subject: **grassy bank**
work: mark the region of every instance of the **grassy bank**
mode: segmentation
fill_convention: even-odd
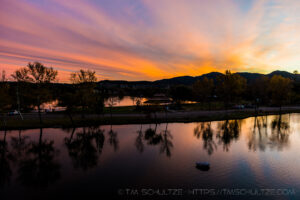
[[[123,113],[113,114],[111,118],[109,114],[98,115],[92,114],[86,114],[83,119],[81,115],[73,115],[73,124],[68,116],[63,113],[58,113],[42,114],[43,122],[44,123],[40,124],[38,116],[35,114],[28,115],[24,115],[24,120],[21,120],[19,116],[12,116],[6,118],[6,129],[10,130],[15,129],[47,128],[54,127],[60,128],[63,127],[76,127],[89,126],[108,125],[112,124],[116,125],[125,124],[141,124],[158,123],[162,123],[183,122],[181,123],[193,122],[214,121],[230,119],[241,119],[249,117],[256,116],[280,114],[279,108],[270,108],[256,112],[252,109],[242,110],[235,110],[201,111],[167,112],[158,112],[154,114],[149,115],[135,112],[129,114]],[[282,108],[281,114],[290,113],[300,113],[300,107],[294,107],[290,108]],[[3,130],[5,126],[1,125],[1,130]]]

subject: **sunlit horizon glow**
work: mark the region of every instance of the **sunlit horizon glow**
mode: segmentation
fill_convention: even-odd
[[[95,70],[100,79],[129,80],[154,80],[186,75],[195,76],[214,71],[223,72],[227,70],[266,73],[276,70],[293,71],[299,69],[300,56],[300,12],[300,1],[296,0],[189,0],[164,0],[160,1],[146,0],[97,0],[74,0],[70,1],[52,0],[0,0],[0,70],[5,70],[9,74],[28,63],[37,61],[59,70],[59,82],[68,82],[70,73],[82,69],[88,69]]]

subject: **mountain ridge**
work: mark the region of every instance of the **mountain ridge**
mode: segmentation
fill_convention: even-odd
[[[163,79],[152,81],[137,81],[115,80],[103,80],[98,82],[98,83],[103,84],[125,84],[134,85],[138,84],[145,85],[191,85],[196,81],[205,78],[213,79],[215,80],[218,76],[223,75],[223,73],[217,72],[210,72],[210,73],[199,75],[201,76],[180,76],[167,79]],[[257,79],[258,78],[263,77],[265,76],[270,78],[274,76],[275,75],[280,75],[286,78],[289,78],[296,81],[300,81],[300,74],[296,74],[285,71],[276,70],[268,74],[255,73],[249,72],[239,72],[233,73],[239,75],[243,77],[248,81],[246,82],[251,82]]]

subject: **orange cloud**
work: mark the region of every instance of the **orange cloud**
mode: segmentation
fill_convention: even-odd
[[[68,81],[68,74],[83,68],[89,68],[96,71],[100,78],[105,79],[152,80],[183,75],[197,75],[212,71],[223,71],[227,69],[239,71],[269,72],[278,68],[292,70],[299,64],[300,44],[298,22],[300,17],[297,10],[300,6],[296,1],[292,1],[288,4],[275,0],[240,2],[232,0],[221,0],[211,1],[207,0],[195,1],[167,0],[157,3],[149,0],[121,2],[79,0],[69,1],[63,1],[55,0],[44,3],[30,0],[2,0],[0,8],[0,61],[7,71],[12,71],[18,66],[25,66],[28,62],[39,61],[60,71],[60,81]]]

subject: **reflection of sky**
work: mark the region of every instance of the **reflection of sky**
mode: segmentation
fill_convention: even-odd
[[[59,152],[56,158],[61,164],[62,177],[55,187],[64,188],[68,185],[76,186],[90,183],[112,187],[116,184],[128,186],[130,185],[164,187],[181,187],[196,188],[200,187],[215,188],[245,188],[295,188],[298,192],[300,188],[299,182],[300,178],[299,172],[300,162],[298,157],[300,137],[299,132],[299,114],[282,115],[282,121],[286,122],[290,122],[290,130],[288,142],[283,144],[275,143],[269,143],[272,133],[270,125],[277,116],[268,116],[268,123],[267,134],[263,141],[265,146],[264,151],[258,148],[254,149],[249,149],[249,141],[254,138],[258,144],[258,131],[253,132],[254,118],[249,118],[241,121],[241,131],[237,140],[233,139],[230,142],[228,151],[224,151],[223,145],[223,141],[217,138],[222,122],[212,122],[213,138],[217,147],[210,156],[204,146],[204,142],[202,138],[197,139],[194,135],[194,129],[201,123],[178,123],[168,124],[168,129],[172,136],[171,141],[173,145],[171,148],[171,156],[167,157],[165,153],[160,152],[161,145],[149,145],[143,138],[144,146],[144,152],[138,152],[135,145],[135,142],[138,135],[137,131],[141,129],[144,131],[150,127],[154,129],[156,125],[125,125],[119,126],[115,125],[111,127],[117,134],[119,144],[119,148],[116,152],[109,143],[109,137],[108,132],[111,126],[103,126],[105,138],[104,146],[101,154],[99,154],[97,165],[85,171],[80,169],[74,170],[72,163],[65,145],[64,144],[64,138],[70,138],[72,129],[68,132],[57,129],[45,129],[43,135],[43,139],[55,141],[54,146]],[[207,172],[199,171],[195,169],[195,161],[208,161],[211,165],[211,169]],[[22,135],[30,136],[33,140],[38,141],[39,137],[39,130],[22,131]],[[166,129],[166,124],[161,124],[157,126],[157,135]],[[11,136],[18,137],[18,131],[10,131],[8,134],[8,142]],[[82,129],[77,129],[76,132],[82,131]],[[84,186],[82,190],[86,189]]]
[[[238,71],[269,72],[276,69],[293,71],[298,68],[300,50],[299,29],[299,13],[300,3],[296,0],[281,1],[277,0],[221,0],[213,1],[205,0],[197,1],[165,0],[158,3],[150,0],[130,1],[118,0],[114,1],[106,0],[95,1],[89,0],[62,1],[58,0],[49,1],[25,0],[0,0],[0,55],[1,69],[5,69],[10,73],[20,66],[24,66],[30,61],[39,61],[60,70],[60,81],[68,81],[68,74],[81,68],[95,69],[100,78],[138,80],[151,80],[182,75],[197,75],[211,71],[223,71],[227,69]]]

